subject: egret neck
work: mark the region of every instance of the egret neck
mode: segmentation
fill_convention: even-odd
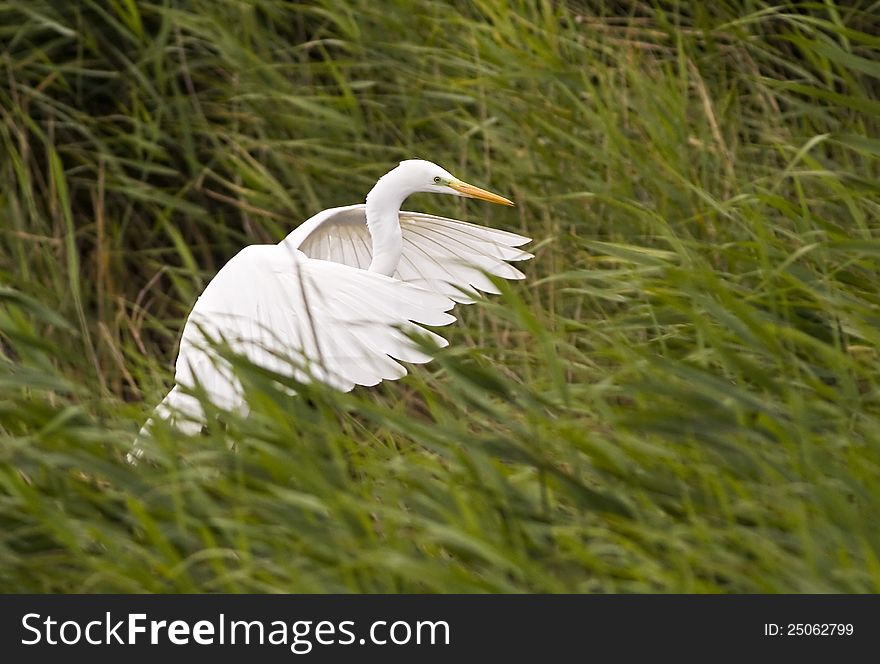
[[[372,244],[372,259],[368,269],[391,277],[396,270],[401,256],[403,245],[399,216],[399,212],[402,204],[409,194],[414,192],[403,169],[397,167],[379,179],[366,198],[366,221]]]

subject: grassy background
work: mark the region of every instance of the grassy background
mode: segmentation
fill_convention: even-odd
[[[879,2],[512,2],[191,0],[0,0],[0,588],[6,591],[725,592],[880,592],[880,57]],[[360,201],[379,175],[410,156],[432,159],[461,177],[516,198],[515,211],[420,194],[407,206],[517,231],[535,238],[527,280],[505,288],[504,296],[458,311],[449,349],[402,381],[344,395],[314,388],[306,400],[290,400],[258,370],[240,366],[256,412],[191,440],[162,429],[148,463],[128,466],[123,455],[150,409],[169,387],[180,327],[197,295],[218,268],[244,244],[278,240],[317,209]]]

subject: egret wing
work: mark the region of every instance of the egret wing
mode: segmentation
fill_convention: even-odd
[[[315,379],[342,390],[403,377],[407,371],[398,361],[425,363],[431,358],[409,336],[412,331],[430,336],[441,347],[448,343],[441,337],[424,329],[420,325],[444,326],[455,319],[446,313],[454,303],[444,296],[380,275],[339,263],[315,260],[281,245],[253,245],[242,250],[220,270],[197,301],[185,325],[174,376],[179,386],[191,387],[198,383],[216,404],[227,409],[244,407],[245,401],[240,384],[230,366],[216,351],[219,341],[260,367],[304,381]]]
[[[522,279],[525,275],[508,263],[531,259],[533,255],[518,248],[531,239],[512,233],[438,216],[401,210],[400,217],[403,245],[401,259],[394,278],[446,296],[461,303],[472,302],[478,291],[497,293],[497,289],[486,274],[509,279]],[[307,221],[290,234],[281,244],[301,251],[311,258],[335,262],[366,269],[372,259],[371,240],[367,227],[364,204],[326,210]]]
[[[508,263],[531,259],[533,255],[520,249],[521,245],[528,243],[530,239],[513,233],[438,216],[414,212],[401,211],[400,218],[404,248],[396,276],[401,280],[444,295],[462,303],[472,302],[478,291],[497,294],[499,292],[487,275],[513,280],[524,279],[523,273]]]

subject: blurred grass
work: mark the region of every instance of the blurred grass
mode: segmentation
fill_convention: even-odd
[[[227,592],[880,592],[880,179],[880,11],[876,2],[447,2],[93,1],[0,0],[0,587],[6,591]],[[458,314],[449,350],[401,382],[341,396],[315,387],[293,401],[259,371],[241,366],[256,412],[192,439],[160,430],[150,461],[131,468],[123,460],[134,433],[168,387],[181,324],[207,279],[245,243],[276,241],[318,209],[360,201],[378,176],[404,157],[429,158],[470,180],[516,197],[515,212],[424,195],[407,206],[524,232],[535,239],[528,281]]]

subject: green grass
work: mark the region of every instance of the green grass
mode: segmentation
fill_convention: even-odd
[[[760,2],[367,2],[0,0],[0,588],[9,592],[879,592],[880,573],[880,2]],[[379,175],[410,156],[432,159],[463,178],[517,199],[514,211],[429,195],[414,197],[407,206],[524,233],[535,239],[527,281],[508,285],[503,295],[457,312],[450,348],[400,382],[345,395],[315,388],[295,400],[254,367],[240,366],[255,412],[190,439],[162,428],[147,461],[132,467],[123,460],[134,434],[170,384],[178,334],[194,299],[217,269],[247,243],[276,241],[318,209],[360,201]]]

